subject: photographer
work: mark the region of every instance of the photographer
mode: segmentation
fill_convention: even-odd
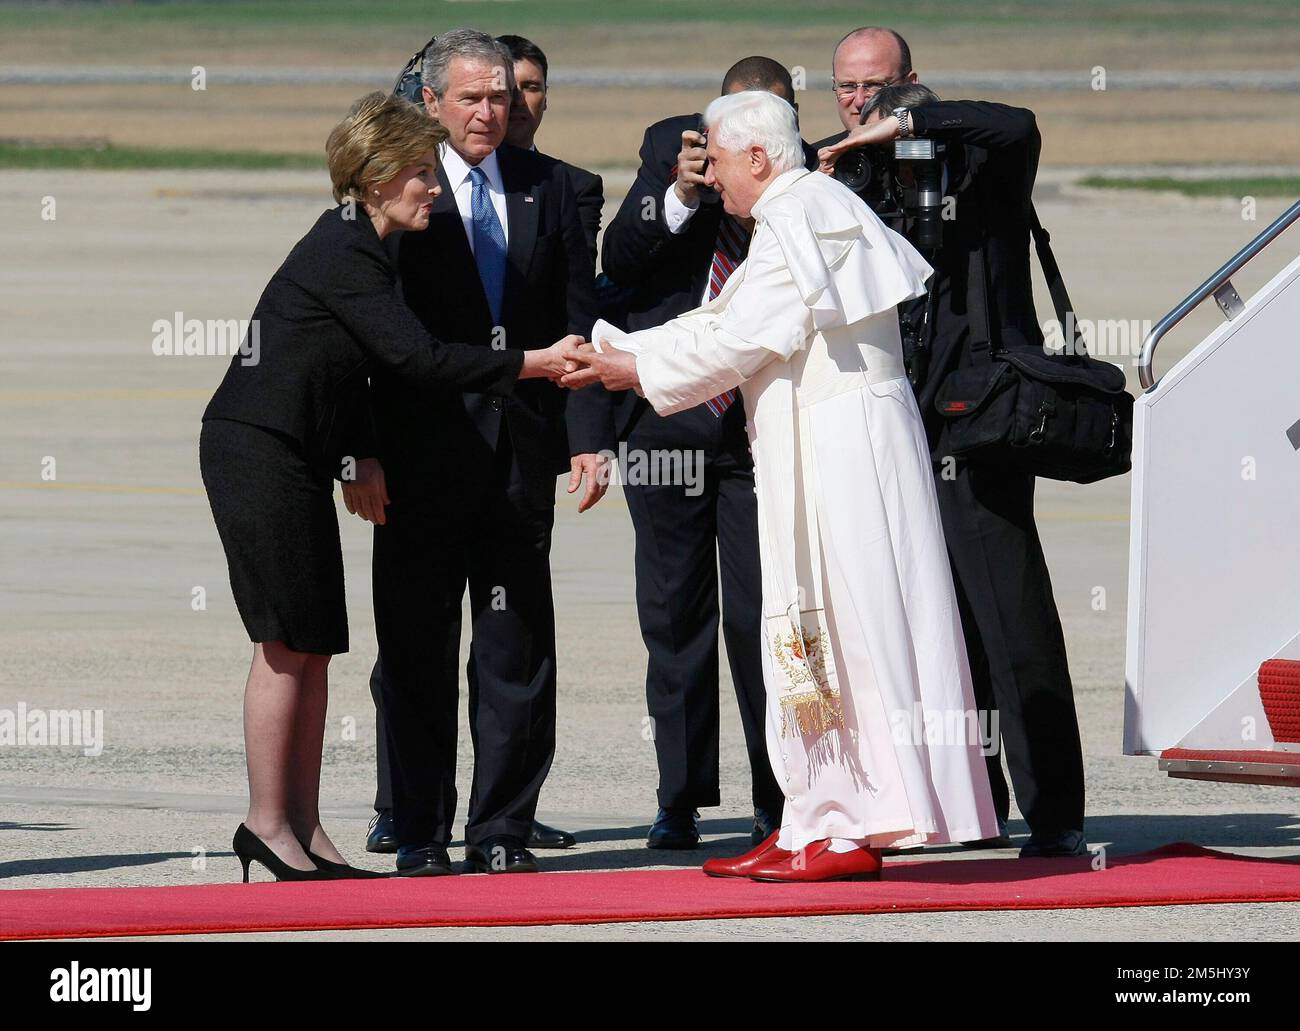
[[[1043,338],[1033,304],[1030,271],[1030,199],[1041,140],[1032,111],[989,102],[943,101],[915,80],[905,42],[891,30],[865,29],[848,34],[836,50],[834,86],[847,132],[818,143],[821,170],[845,180],[837,164],[874,147],[875,183],[893,187],[887,197],[863,196],[890,226],[915,243],[935,269],[928,294],[900,313],[909,371],[925,424],[934,466],[938,497],[979,709],[995,710],[1017,801],[1032,834],[1020,857],[1085,854],[1082,754],[1064,640],[1033,512],[1034,476],[1014,469],[972,463],[947,453],[945,420],[934,403],[941,384],[952,371],[973,364],[973,340],[987,338],[994,349],[1043,352]],[[894,140],[929,138],[944,148],[928,171],[939,192],[934,238],[922,241],[926,219],[917,215],[918,163],[893,159]],[[1005,848],[1009,797],[998,754],[988,756],[988,769],[1001,832],[1000,837],[972,845]],[[901,199],[903,210],[881,211],[879,206]]]

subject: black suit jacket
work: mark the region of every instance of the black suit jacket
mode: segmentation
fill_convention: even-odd
[[[442,193],[434,202],[427,230],[402,235],[397,247],[397,260],[404,299],[431,333],[483,348],[532,349],[546,347],[570,332],[588,336],[594,318],[592,292],[594,269],[567,174],[558,161],[504,144],[497,152],[506,199],[508,231],[506,280],[500,326],[495,328],[467,235],[444,170],[438,167]],[[453,484],[459,493],[487,482],[504,420],[524,484],[537,503],[554,498],[554,477],[570,467],[564,416],[566,391],[545,379],[524,381],[508,399],[467,392],[450,403],[431,405],[396,378],[383,372],[371,377],[374,414],[390,490],[429,496],[446,493]]]
[[[917,388],[918,400],[934,457],[939,460],[945,454],[943,417],[935,409],[935,395],[948,373],[975,360],[970,351],[968,296],[972,251],[982,250],[986,281],[985,296],[993,348],[1042,351],[1043,337],[1033,303],[1031,276],[1029,202],[1042,141],[1032,111],[996,103],[960,100],[933,102],[910,110],[914,134],[946,143],[947,195],[955,198],[955,218],[943,221],[942,244],[937,253],[925,255],[937,271],[930,284],[934,307],[930,327],[928,372]],[[820,147],[844,138],[842,133],[816,144]]]
[[[699,113],[667,118],[647,128],[640,150],[640,166],[633,185],[605,232],[602,249],[602,271],[616,290],[609,291],[611,308],[601,315],[631,332],[661,324],[700,305],[710,271],[724,205],[713,190],[701,190],[700,206],[680,234],[669,232],[663,210],[665,192],[675,179],[683,130],[700,128],[703,119]],[[595,386],[576,393],[571,403],[577,435],[572,443],[582,451],[613,450],[650,405],[632,391],[610,394]],[[816,150],[804,142],[805,165],[816,169]]]
[[[568,177],[574,193],[583,230],[586,236],[594,265],[598,254],[597,243],[604,206],[603,183],[601,176],[585,169],[556,158],[551,158],[563,168]]]
[[[364,457],[373,454],[366,421],[366,382],[368,374],[387,375],[417,402],[429,407],[447,404],[448,391],[473,390],[492,395],[509,395],[514,388],[523,360],[522,352],[494,351],[434,339],[397,294],[396,274],[368,216],[358,207],[341,206],[325,211],[293,249],[264,289],[252,316],[258,330],[257,364],[244,364],[244,356],[236,354],[202,419],[231,419],[275,430],[294,438],[318,472],[339,478],[343,456]]]

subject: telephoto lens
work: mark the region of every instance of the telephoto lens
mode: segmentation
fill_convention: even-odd
[[[915,194],[915,200],[908,205],[908,213],[913,219],[914,231],[910,236],[914,245],[922,249],[938,248],[942,241],[942,160],[943,147],[928,139],[895,140],[893,160],[900,164],[906,162],[911,171]]]
[[[915,242],[920,249],[936,248],[941,244],[942,236],[941,214],[942,210],[941,165],[936,161],[917,162],[914,171],[916,185]]]

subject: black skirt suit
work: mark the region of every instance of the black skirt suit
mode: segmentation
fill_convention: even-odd
[[[399,297],[394,270],[367,214],[342,204],[323,213],[268,283],[253,314],[258,346],[251,346],[253,328],[206,409],[200,439],[200,470],[226,557],[236,606],[253,642],[281,641],[293,651],[330,655],[348,650],[342,556],[332,488],[356,460],[374,454],[368,403],[368,373],[376,368],[405,379],[426,393],[430,405],[461,404],[461,391],[509,396],[522,369],[523,351],[435,341]]]

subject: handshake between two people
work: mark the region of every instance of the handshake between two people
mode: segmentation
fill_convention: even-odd
[[[607,390],[617,391],[632,389],[641,393],[634,354],[616,349],[602,339],[603,353],[578,335],[569,335],[548,347],[526,350],[519,379],[546,378],[566,388],[579,389],[600,381]],[[349,512],[377,525],[386,525],[386,509],[391,503],[382,466],[377,458],[367,457],[356,460],[353,477],[342,484],[343,500]],[[601,500],[607,491],[610,477],[610,459],[603,453],[573,455],[567,492],[571,494],[583,488],[577,512],[584,512]]]
[[[569,335],[547,348],[526,351],[520,378],[547,378],[565,388],[580,389],[599,381],[607,390],[620,391],[631,389],[641,394],[635,354],[615,349],[608,341],[602,341],[603,351],[599,351],[579,335]]]

